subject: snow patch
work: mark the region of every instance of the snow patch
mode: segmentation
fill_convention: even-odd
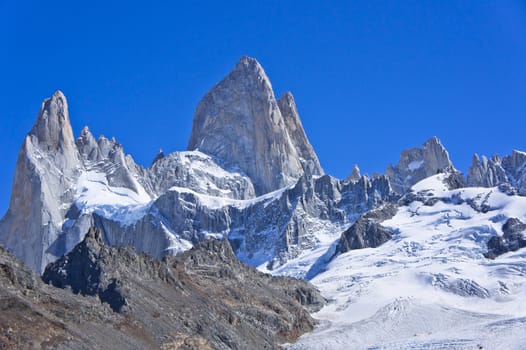
[[[94,171],[88,171],[81,174],[75,187],[76,193],[74,202],[77,208],[84,214],[88,214],[95,213],[106,218],[120,222],[123,226],[128,226],[136,222],[146,215],[152,203],[151,198],[139,183],[135,182],[138,192],[122,187],[114,187],[109,185],[105,174]]]

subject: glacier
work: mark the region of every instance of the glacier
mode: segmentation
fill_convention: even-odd
[[[300,338],[296,344],[289,345],[288,349],[488,349],[522,349],[526,341],[524,330],[526,319],[526,251],[509,252],[492,261],[484,257],[490,236],[502,235],[502,226],[509,217],[526,221],[526,197],[505,194],[497,187],[487,188],[475,187],[450,190],[444,181],[445,173],[425,178],[410,189],[417,199],[399,207],[397,215],[381,224],[396,232],[392,240],[378,247],[354,250],[337,256],[328,263],[324,270],[310,280],[329,300],[329,304],[314,316],[320,321],[320,326],[313,332]]]

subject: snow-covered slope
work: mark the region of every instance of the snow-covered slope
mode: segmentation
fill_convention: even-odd
[[[467,188],[451,190],[444,184],[445,174],[438,174],[419,182],[412,188],[411,201],[400,207],[396,215],[382,224],[395,232],[392,240],[377,248],[354,250],[336,257],[312,281],[331,302],[316,315],[322,324],[312,333],[303,337],[291,349],[359,349],[363,348],[428,349],[522,349],[526,340],[526,250],[508,253],[491,260],[484,257],[490,237],[502,234],[502,225],[511,217],[526,221],[526,197],[508,196],[497,188]]]

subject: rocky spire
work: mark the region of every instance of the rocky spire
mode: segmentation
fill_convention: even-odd
[[[53,259],[53,251],[57,246],[51,247],[51,243],[55,241],[61,230],[66,204],[71,202],[73,198],[73,192],[68,190],[75,182],[81,167],[80,157],[74,142],[73,134],[69,118],[68,107],[66,99],[62,92],[58,91],[51,97],[43,102],[33,127],[25,139],[20,150],[16,166],[10,204],[8,212],[0,222],[0,243],[4,244],[10,248],[16,256],[24,261],[32,268],[37,271],[42,271],[46,264]]]
[[[69,118],[68,106],[67,101],[64,95],[61,91],[56,91],[51,98],[47,99],[43,102],[37,118],[32,129],[29,134],[37,139],[39,146],[54,151],[72,147],[74,144],[73,134]]]
[[[491,187],[499,185],[499,184],[508,182],[505,170],[501,166],[501,160],[499,156],[495,155],[489,159],[484,154],[481,158],[476,154],[472,158],[472,163],[468,172],[467,179],[467,185],[470,186]]]
[[[350,181],[355,182],[360,180],[361,176],[360,170],[357,164],[356,163],[353,167],[352,174],[347,177],[346,181]]]
[[[96,161],[100,160],[100,154],[97,142],[87,126],[85,126],[82,131],[80,136],[77,138],[76,143],[78,149],[80,153],[85,159],[89,160]]]
[[[282,115],[284,119],[287,131],[298,154],[305,172],[314,175],[322,175],[323,171],[319,162],[318,158],[311,145],[307,137],[301,122],[293,96],[291,92],[286,92],[277,102]]]
[[[194,116],[192,131],[188,147],[189,150],[198,150],[218,158],[228,166],[237,166],[251,178],[258,194],[267,193],[292,183],[304,173],[304,166],[312,168],[313,173],[322,173],[318,161],[306,137],[293,105],[288,106],[287,98],[283,99],[282,105],[290,117],[285,119],[276,100],[269,80],[260,64],[254,58],[242,57],[230,74],[205,95],[197,107]],[[295,128],[293,135],[289,135],[289,128]]]
[[[423,144],[421,148],[415,148],[403,151],[399,161],[396,166],[389,165],[385,173],[391,182],[392,187],[394,191],[400,194],[404,193],[413,185],[423,179],[441,172],[457,172],[449,158],[448,152],[437,137],[432,137]]]

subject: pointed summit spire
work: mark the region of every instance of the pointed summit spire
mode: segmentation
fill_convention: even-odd
[[[288,133],[301,159],[300,160],[305,172],[311,175],[321,175],[324,173],[321,167],[319,160],[310,143],[305,132],[299,116],[294,98],[291,92],[285,92],[277,102],[282,115],[283,116]]]
[[[353,169],[351,175],[348,176],[346,180],[349,181],[355,182],[360,180],[361,176],[360,168],[359,168],[357,164],[356,163],[353,167]]]
[[[291,184],[306,172],[317,174],[322,173],[318,160],[307,139],[293,103],[283,113],[278,105],[271,84],[262,67],[255,59],[245,56],[240,59],[232,71],[228,75],[203,97],[196,109],[193,122],[192,132],[188,146],[188,150],[198,150],[218,158],[228,166],[237,166],[250,177],[258,194],[266,193]],[[283,103],[288,105],[287,97]]]
[[[385,174],[391,182],[394,191],[399,194],[403,194],[410,189],[412,185],[423,179],[441,172],[458,173],[450,159],[448,152],[437,137],[433,136],[424,143],[421,148],[413,148],[402,152],[400,159],[395,167],[391,166],[388,167]]]
[[[264,73],[263,67],[260,64],[256,59],[248,56],[242,56],[234,68],[234,71],[243,71],[247,72]]]
[[[38,145],[48,150],[62,150],[74,147],[74,138],[69,117],[68,106],[66,98],[61,91],[56,91],[51,98],[46,99],[42,104],[34,125],[29,134],[36,138]]]

